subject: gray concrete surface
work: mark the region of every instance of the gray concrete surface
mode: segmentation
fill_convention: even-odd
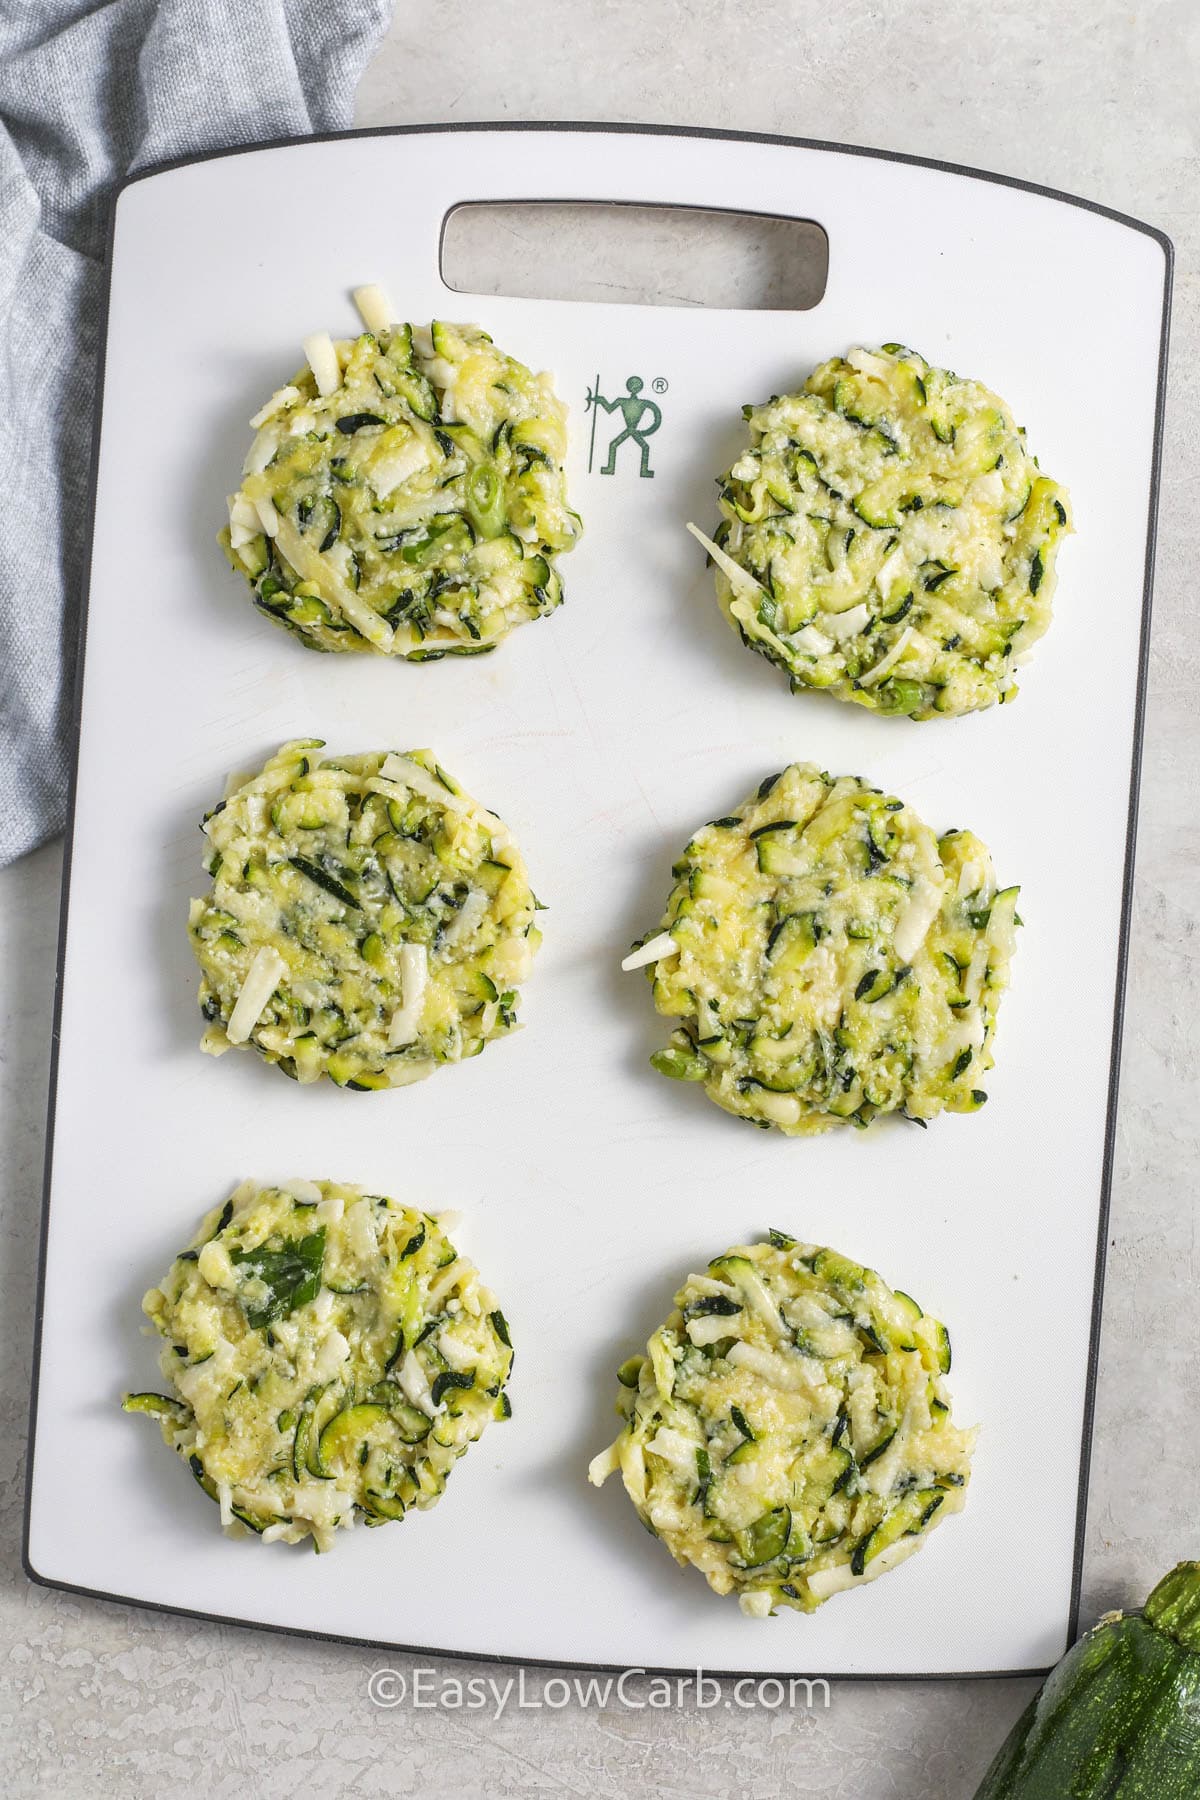
[[[1200,14],[1190,0],[1000,0],[986,9],[954,0],[847,0],[843,7],[761,0],[609,0],[592,5],[401,1],[392,33],[361,88],[361,124],[484,119],[661,121],[801,134],[943,157],[1072,189],[1157,223],[1176,238],[1179,262],[1135,919],[1085,1586],[1085,1613],[1136,1600],[1170,1561],[1200,1551],[1192,1452],[1200,1383],[1194,1193],[1198,1134],[1200,917],[1200,656],[1191,588],[1200,336],[1196,282]],[[366,1690],[374,1655],[134,1611],[30,1588],[19,1569],[19,1543],[59,856],[52,846],[0,876],[0,1101],[3,1317],[0,1358],[0,1785],[8,1795],[119,1796],[380,1796],[418,1790],[427,1796],[811,1796],[826,1800],[967,1800],[993,1749],[1031,1690],[1028,1682],[836,1686],[827,1712],[528,1710],[503,1716],[373,1708]],[[1086,958],[1086,885],[1080,882],[1081,958]],[[86,1530],[87,1470],[80,1470],[80,1520]],[[1120,378],[1117,342],[1103,379]]]

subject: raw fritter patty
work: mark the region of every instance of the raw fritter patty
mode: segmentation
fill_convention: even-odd
[[[519,984],[527,975],[541,935],[534,922],[537,906],[520,853],[500,820],[465,794],[428,751],[321,757],[321,739],[288,742],[254,777],[241,778],[205,821],[211,892],[190,905],[189,932],[203,975],[198,999],[208,1026],[201,1047],[215,1055],[244,1042],[301,1083],[327,1075],[340,1086],[363,1089],[401,1086],[429,1075],[439,1064],[460,1061],[515,1028]]]
[[[811,1612],[832,1594],[876,1577],[919,1547],[930,1528],[963,1506],[974,1433],[953,1426],[943,1378],[950,1366],[950,1337],[907,1294],[892,1291],[877,1275],[837,1254],[772,1231],[769,1241],[733,1249],[687,1280],[675,1297],[675,1309],[641,1355],[622,1365],[619,1409],[627,1422],[612,1447],[594,1460],[589,1473],[597,1486],[617,1469],[641,1518],[681,1565],[695,1564],[718,1594],[738,1593],[742,1610],[761,1617],[779,1605]]]
[[[1016,696],[1016,667],[1049,626],[1058,542],[1070,528],[1067,493],[1039,470],[1006,404],[984,386],[935,367],[897,344],[879,351],[855,350],[820,366],[800,391],[745,410],[752,440],[721,482],[722,521],[713,548],[719,603],[746,643],[786,669],[793,689],[816,688],[880,711],[924,719],[974,711]]]
[[[127,1395],[124,1406],[159,1417],[165,1442],[187,1460],[201,1488],[220,1504],[222,1526],[292,1543],[311,1534],[319,1551],[329,1548],[338,1527],[386,1522],[437,1502],[455,1462],[493,1419],[511,1411],[503,1390],[513,1361],[508,1329],[496,1301],[432,1216],[349,1185],[294,1180],[277,1188],[246,1182],[206,1218],[193,1242],[142,1304],[164,1342],[160,1365],[169,1393]]]
[[[979,1082],[992,1063],[991,1046],[999,997],[1007,983],[1016,922],[1017,887],[997,888],[988,851],[971,832],[954,830],[938,839],[909,806],[851,776],[834,778],[812,765],[797,764],[769,779],[735,812],[697,830],[678,865],[661,930],[626,959],[626,967],[648,965],[657,1010],[682,1022],[653,1064],[662,1074],[703,1084],[708,1096],[732,1113],[791,1134],[811,1134],[848,1121],[862,1127],[887,1112],[924,1122],[942,1110],[975,1111],[987,1098]]]
[[[517,625],[552,612],[563,596],[554,558],[572,547],[581,525],[567,503],[563,463],[566,447],[565,412],[546,374],[537,375],[496,348],[479,328],[436,321],[428,329],[384,322],[356,339],[333,342],[324,333],[306,342],[311,361],[251,421],[258,429],[222,540],[234,567],[248,578],[258,606],[317,650],[378,652],[420,661],[489,651]]]

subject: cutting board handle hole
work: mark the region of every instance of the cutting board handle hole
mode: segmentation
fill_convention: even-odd
[[[599,202],[494,201],[460,203],[446,215],[440,236],[440,266],[443,283],[454,291],[519,298],[776,311],[808,311],[824,296],[828,272],[828,237],[815,221],[735,211],[670,205]]]

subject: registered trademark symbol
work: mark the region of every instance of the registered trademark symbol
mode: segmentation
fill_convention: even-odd
[[[666,378],[659,376],[652,381],[652,387],[655,392],[660,394],[665,393],[668,389],[669,384]]]

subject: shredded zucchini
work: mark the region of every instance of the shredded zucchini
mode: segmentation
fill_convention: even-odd
[[[834,778],[811,765],[797,764],[766,780],[742,807],[696,832],[674,871],[677,878],[660,927],[647,936],[655,1006],[680,1025],[652,1063],[663,1075],[700,1084],[718,1105],[748,1120],[798,1136],[849,1122],[860,1127],[889,1112],[924,1123],[942,1110],[975,1111],[983,1104],[999,998],[1007,983],[1015,936],[1017,888],[997,889],[988,851],[970,831],[950,831],[939,840],[909,806],[853,777]]]
[[[251,584],[256,605],[316,650],[384,653],[421,661],[490,651],[515,625],[550,614],[563,598],[555,558],[572,547],[582,526],[567,502],[563,464],[566,450],[565,411],[546,374],[537,375],[496,348],[480,328],[437,321],[426,329],[399,323],[335,343],[323,332],[305,341],[310,362],[254,416],[257,433],[221,539],[232,564]],[[377,325],[387,297],[360,289],[359,302]]]
[[[781,1606],[811,1612],[834,1593],[872,1579],[918,1548],[930,1528],[964,1505],[974,1433],[953,1426],[943,1376],[951,1364],[946,1328],[872,1272],[837,1254],[772,1231],[770,1241],[734,1248],[682,1284],[669,1319],[650,1339],[646,1354],[621,1366],[618,1410],[627,1422],[610,1450],[595,1458],[588,1475],[597,1486],[617,1469],[642,1520],[681,1565],[695,1565],[717,1594],[737,1593],[743,1610],[759,1617]]]
[[[523,859],[502,822],[467,795],[426,750],[322,758],[320,739],[285,743],[258,775],[243,778],[205,820],[211,892],[190,904],[189,935],[203,974],[198,1000],[208,1025],[201,1047],[215,1055],[243,1042],[302,1084],[326,1075],[340,1086],[360,1089],[402,1086],[478,1052],[517,1027],[518,991],[541,938]]]
[[[126,1395],[125,1409],[158,1417],[165,1442],[185,1459],[203,1490],[220,1503],[223,1527],[293,1544],[311,1535],[318,1550],[328,1550],[338,1527],[379,1524],[435,1504],[454,1464],[491,1420],[511,1413],[504,1387],[513,1361],[506,1320],[470,1262],[459,1256],[434,1217],[354,1187],[325,1181],[264,1188],[247,1181],[205,1219],[196,1237],[142,1304],[164,1342],[160,1367],[171,1393]]]
[[[856,350],[821,365],[798,392],[745,408],[751,442],[721,481],[721,522],[713,546],[720,605],[745,643],[785,669],[794,691],[813,687],[879,711],[922,719],[966,713],[1016,697],[1016,666],[1049,626],[1058,542],[1070,528],[1067,492],[1040,471],[1005,403],[983,385],[932,366],[899,344],[878,351]]]

